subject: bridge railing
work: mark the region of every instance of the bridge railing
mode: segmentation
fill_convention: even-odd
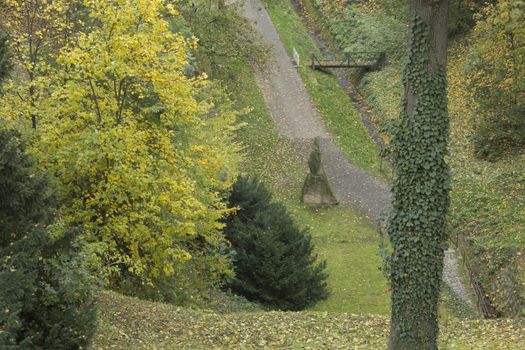
[[[321,58],[314,54],[311,55],[311,68],[315,69],[330,68],[366,68],[375,70],[381,68],[385,64],[386,56],[384,52],[353,52],[344,54],[343,57],[331,59]]]

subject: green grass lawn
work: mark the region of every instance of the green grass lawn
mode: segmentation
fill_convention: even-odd
[[[346,207],[328,207],[315,209],[299,205],[289,205],[288,206],[296,220],[307,226],[311,232],[318,251],[319,257],[327,260],[327,269],[330,275],[328,282],[331,294],[328,299],[320,302],[311,310],[338,312],[346,312],[358,314],[373,314],[390,315],[390,293],[386,279],[380,270],[381,259],[378,255],[379,236],[376,230],[366,219]]]
[[[332,277],[329,281],[329,286],[332,294],[329,299],[319,302],[312,310],[336,312],[342,311],[357,314],[379,314],[388,316],[390,312],[389,298],[390,292],[385,279],[378,269],[380,263],[379,258],[375,255],[377,251],[377,243],[332,243],[324,245],[319,245],[319,254],[328,261],[328,272]]]
[[[355,164],[372,174],[380,176],[380,158],[377,152],[375,144],[364,125],[358,112],[352,104],[347,94],[339,85],[335,77],[331,74],[315,71],[308,67],[308,63],[311,53],[320,54],[317,45],[288,1],[265,1],[268,12],[288,53],[292,55],[294,47],[301,57],[302,65],[298,70],[316,107],[320,113],[335,141],[339,145],[350,160]]]

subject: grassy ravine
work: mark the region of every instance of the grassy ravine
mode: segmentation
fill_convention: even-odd
[[[176,307],[166,304],[143,301],[109,292],[105,292],[100,295],[100,303],[104,306],[99,310],[100,330],[94,340],[92,349],[120,349],[124,350],[145,349],[166,349],[189,350],[222,349],[358,349],[374,350],[385,349],[389,325],[388,318],[381,316],[367,316],[344,313],[310,312],[256,312],[221,314]],[[465,321],[450,320],[442,325],[440,340],[440,349],[449,350],[516,350],[525,348],[525,325],[523,321],[515,320],[499,320]]]
[[[377,269],[380,261],[375,254],[377,237],[373,229],[365,220],[348,209],[335,207],[315,210],[299,205],[299,191],[306,172],[306,165],[299,162],[291,146],[277,135],[250,70],[245,66],[240,69],[237,81],[233,82],[231,92],[240,107],[253,106],[253,112],[243,117],[246,125],[238,135],[246,144],[246,158],[242,167],[246,173],[260,175],[275,193],[275,198],[284,202],[300,225],[310,227],[320,255],[328,259],[332,297],[315,306],[313,310],[345,311],[349,313],[312,311],[298,312],[262,312],[242,303],[218,312],[198,310],[139,300],[110,292],[101,292],[99,303],[99,328],[91,349],[196,349],[385,349],[389,324],[387,319],[389,294],[386,288],[386,282]],[[525,324],[518,320],[482,321],[461,321],[444,318],[441,325],[440,349],[476,350],[481,349],[525,349]],[[368,315],[372,313],[383,314],[379,316]]]
[[[299,54],[301,61],[301,66],[298,70],[307,90],[312,98],[313,103],[323,118],[335,142],[339,145],[350,160],[363,169],[374,175],[380,175],[380,159],[375,145],[362,121],[358,112],[352,104],[346,93],[339,85],[335,77],[330,74],[313,70],[308,66],[311,52],[320,56],[320,50],[304,26],[301,20],[292,7],[289,1],[264,0],[265,4],[272,21],[278,32],[285,48],[291,58],[294,47]]]

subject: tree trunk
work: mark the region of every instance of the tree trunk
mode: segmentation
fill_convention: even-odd
[[[391,143],[396,177],[393,186],[393,210],[389,220],[388,231],[393,248],[391,259],[392,307],[391,330],[388,349],[393,350],[436,350],[438,331],[438,304],[443,268],[443,258],[448,236],[445,226],[445,222],[449,204],[449,171],[444,159],[447,150],[449,127],[446,91],[447,20],[448,0],[408,0],[410,20],[409,59],[404,72],[403,81],[405,92],[400,123],[393,135]]]

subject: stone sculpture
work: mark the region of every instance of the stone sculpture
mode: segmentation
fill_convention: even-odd
[[[335,205],[339,203],[332,191],[327,177],[324,171],[321,161],[320,138],[316,137],[314,141],[313,148],[308,161],[310,172],[307,176],[302,191],[302,200],[304,204],[325,205]]]

